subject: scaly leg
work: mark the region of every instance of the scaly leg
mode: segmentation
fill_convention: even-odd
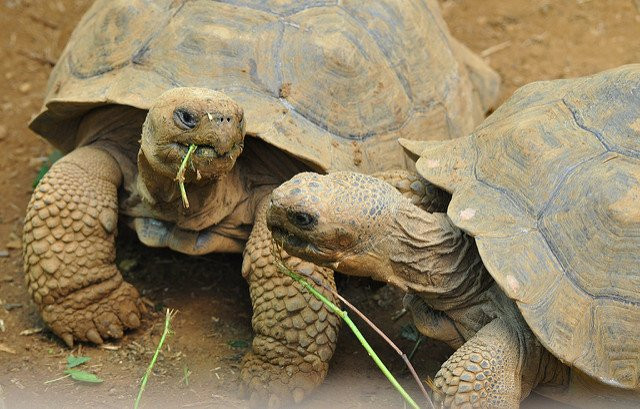
[[[28,206],[23,233],[23,257],[26,283],[30,294],[38,307],[46,324],[71,347],[74,340],[89,341],[100,345],[105,338],[121,338],[126,328],[135,328],[139,326],[141,313],[144,309],[136,289],[124,281],[115,264],[115,243],[118,209],[117,190],[121,180],[121,173],[116,161],[105,151],[91,147],[83,147],[72,152],[56,163],[43,178],[35,190]]]
[[[442,366],[435,378],[434,383],[436,390],[434,397],[448,408],[518,408],[521,399],[529,393],[530,389],[522,390],[523,362],[526,357],[522,357],[522,345],[515,330],[498,317],[485,326],[450,357]]]
[[[413,293],[409,293],[404,296],[403,302],[404,306],[412,313],[414,323],[419,332],[430,338],[445,342],[454,349],[459,348],[466,342],[457,329],[453,320],[441,311],[437,311],[428,306],[421,296]]]
[[[438,188],[416,173],[405,170],[392,170],[375,173],[371,175],[386,182],[395,187],[403,196],[408,198],[413,204],[428,212],[446,212],[450,199],[450,195],[446,192]]]
[[[298,403],[323,381],[328,369],[328,362],[335,350],[339,320],[326,306],[289,277],[279,271],[275,263],[275,251],[279,253],[285,265],[294,271],[299,271],[312,276],[330,288],[335,289],[332,271],[288,255],[284,250],[275,249],[271,234],[266,225],[266,212],[269,196],[259,206],[253,230],[244,251],[243,275],[249,282],[253,311],[252,325],[256,334],[252,346],[252,351],[245,356],[241,376],[251,395],[252,407],[277,407],[293,402]],[[330,292],[315,285],[322,294],[337,305],[337,300]]]

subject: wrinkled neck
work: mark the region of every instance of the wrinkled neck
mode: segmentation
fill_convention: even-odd
[[[420,294],[433,308],[443,311],[460,308],[474,303],[474,298],[489,287],[493,281],[484,267],[479,255],[473,238],[456,227],[444,213],[428,213],[406,201],[399,205],[393,221],[393,227],[388,237],[390,261],[396,277],[406,284],[406,288]]]
[[[207,179],[185,183],[185,189],[189,204],[189,208],[184,210],[180,190],[174,174],[170,177],[154,170],[141,149],[138,155],[138,173],[136,182],[137,190],[144,201],[153,206],[159,207],[174,206],[186,213],[195,214],[210,206],[212,201],[216,203],[219,209],[226,208],[233,209],[243,198],[246,194],[243,189],[244,183],[240,176],[237,165],[228,173],[217,179]]]

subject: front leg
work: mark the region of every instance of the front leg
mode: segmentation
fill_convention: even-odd
[[[525,343],[531,343],[533,335],[527,328],[520,328],[515,325],[509,325],[498,317],[486,325],[473,337],[454,353],[442,366],[435,378],[434,383],[436,390],[434,397],[448,408],[518,408],[521,400],[527,396],[534,385],[529,381],[535,377],[536,365],[532,365],[536,357],[525,356]],[[517,325],[527,325],[522,322]]]
[[[411,203],[427,212],[446,212],[451,197],[448,193],[437,187],[416,173],[401,169],[378,172],[372,175],[378,179],[382,180],[393,186],[405,197],[409,199]]]
[[[453,320],[441,311],[434,310],[424,301],[420,295],[412,293],[407,293],[403,299],[403,304],[412,314],[414,323],[419,332],[430,338],[445,342],[454,349],[458,349],[463,345],[465,341],[462,335],[458,330]]]
[[[274,253],[278,251],[285,265],[292,270],[313,276],[316,280],[335,290],[333,271],[288,255],[284,250],[276,249],[266,223],[267,197],[259,207],[253,229],[244,252],[243,275],[248,281],[253,308],[252,326],[255,332],[252,349],[243,359],[242,380],[251,395],[251,404],[255,407],[276,407],[300,401],[323,381],[328,369],[328,363],[335,350],[339,320],[326,306],[289,277],[278,270]],[[337,304],[335,297],[329,291],[315,286],[329,300]]]
[[[39,308],[45,323],[71,347],[75,339],[100,344],[107,338],[121,338],[125,329],[139,327],[143,305],[135,288],[123,280],[115,265],[115,241],[117,222],[117,189],[121,179],[121,172],[115,160],[107,152],[91,147],[83,147],[72,152],[53,165],[37,186],[28,206],[23,233],[23,259],[28,291]]]

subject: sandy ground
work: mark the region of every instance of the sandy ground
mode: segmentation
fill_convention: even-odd
[[[0,0],[0,141],[4,154],[0,156],[0,189],[3,199],[0,203],[0,349],[0,408],[82,407],[115,408],[132,406],[141,379],[162,329],[162,313],[145,318],[143,328],[112,344],[109,350],[80,345],[71,351],[46,330],[28,336],[19,333],[43,327],[24,288],[19,246],[22,221],[36,173],[51,148],[25,127],[29,120],[39,109],[46,79],[69,34],[90,2],[86,0]],[[117,261],[128,277],[159,312],[166,306],[180,310],[174,322],[174,331],[150,381],[143,400],[143,407],[244,407],[244,401],[237,396],[239,361],[251,338],[248,288],[239,274],[241,259],[234,254],[191,258],[170,251],[146,249],[122,225]],[[627,63],[640,61],[640,12],[634,0],[442,0],[444,15],[454,35],[480,54],[503,76],[502,100],[509,96],[516,88],[531,81],[585,75]],[[327,381],[302,405],[306,408],[335,407],[372,408],[403,407],[403,403],[348,331],[342,331]],[[346,297],[374,317],[403,350],[410,351],[415,343],[400,337],[401,330],[410,320],[405,316],[395,322],[390,318],[399,308],[395,292],[372,282],[341,278],[338,283]],[[437,342],[425,341],[419,346],[413,362],[422,377],[433,374],[451,351]],[[92,357],[85,367],[105,380],[99,385],[90,385],[61,378],[68,353]],[[397,356],[367,329],[363,332],[400,380],[416,397],[415,388]],[[543,399],[533,397],[524,402],[524,408],[558,406]]]

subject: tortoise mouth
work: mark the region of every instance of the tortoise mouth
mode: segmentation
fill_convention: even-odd
[[[312,262],[316,264],[335,269],[337,265],[337,256],[331,252],[326,251],[322,249],[315,244],[298,235],[293,232],[289,231],[275,223],[271,221],[268,226],[272,233],[272,237],[276,244],[284,248],[289,254]]]
[[[235,142],[230,149],[224,152],[214,145],[202,143],[198,143],[195,141],[192,143],[196,145],[196,149],[193,153],[193,158],[212,159],[235,159],[242,151],[244,143],[242,142]],[[190,145],[183,142],[174,142],[169,144],[168,143],[168,148],[177,152],[178,156],[185,157]]]

